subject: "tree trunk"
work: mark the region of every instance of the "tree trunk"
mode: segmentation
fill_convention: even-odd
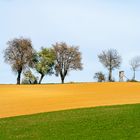
[[[133,80],[135,80],[136,75],[136,71],[134,69]]]
[[[110,83],[112,80],[112,69],[110,69],[109,72],[109,78],[108,79]]]
[[[39,83],[40,85],[42,81],[44,77],[44,76],[42,73],[39,81]]]
[[[61,83],[64,84],[65,75],[64,75],[62,71],[60,71]]]
[[[19,85],[20,84],[21,74],[22,71],[18,71],[17,84]]]
[[[60,72],[61,79],[61,83],[64,84],[64,82],[65,76],[61,73]]]
[[[31,80],[29,80],[29,83],[32,84]]]
[[[61,83],[64,84],[64,78],[65,78],[62,74],[61,76]]]

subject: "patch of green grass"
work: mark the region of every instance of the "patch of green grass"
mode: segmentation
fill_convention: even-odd
[[[62,111],[49,113],[45,113],[34,115],[16,117],[0,119],[0,140],[140,140],[140,103],[135,105],[112,106],[108,107],[101,107],[81,109],[73,110]]]

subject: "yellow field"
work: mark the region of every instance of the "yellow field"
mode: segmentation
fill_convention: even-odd
[[[108,105],[127,104],[140,103],[140,83],[83,83],[81,84],[68,84],[60,85],[62,84],[46,85],[19,85],[21,86],[13,85],[0,85],[0,118],[27,114],[31,114],[35,113],[52,111],[68,109],[76,108],[89,107]]]

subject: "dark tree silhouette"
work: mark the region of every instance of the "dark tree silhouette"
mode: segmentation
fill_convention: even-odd
[[[79,48],[74,46],[70,46],[65,43],[57,43],[54,45],[53,46],[56,58],[56,62],[55,67],[56,75],[58,76],[59,74],[61,78],[61,82],[64,83],[64,80],[68,73],[72,70],[82,70],[81,55],[80,51],[79,53]]]
[[[121,63],[122,60],[120,55],[118,54],[117,50],[113,49],[110,49],[106,51],[102,51],[102,53],[98,55],[99,60],[103,65],[104,67],[108,69],[109,72],[108,81],[111,81],[109,82],[113,81],[112,76],[112,71],[115,69],[120,67]]]
[[[136,72],[140,67],[140,56],[138,56],[133,58],[130,60],[131,71],[132,69],[133,73],[133,77],[132,80],[136,80]]]
[[[101,72],[96,72],[94,76],[94,80],[95,78],[98,82],[102,82],[106,80],[105,75]]]
[[[27,67],[32,65],[33,58],[35,51],[32,46],[31,40],[26,38],[22,38],[22,37],[20,38],[16,38],[12,40],[8,41],[7,45],[9,46],[5,49],[4,55],[5,61],[5,62],[11,65],[13,71],[17,73],[18,74],[17,79],[17,84],[20,84],[21,74],[23,70]]]

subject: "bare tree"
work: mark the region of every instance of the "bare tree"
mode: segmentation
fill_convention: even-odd
[[[105,75],[101,72],[97,72],[96,74],[95,72],[94,79],[97,79],[98,82],[102,82],[106,80]]]
[[[108,69],[109,72],[108,81],[113,81],[112,76],[112,71],[117,68],[119,68],[122,60],[120,55],[118,54],[117,50],[113,49],[110,49],[106,51],[102,51],[102,53],[98,55],[99,60],[103,65],[104,67]]]
[[[32,46],[31,40],[26,38],[22,38],[22,37],[20,38],[16,38],[12,40],[8,41],[7,45],[9,46],[5,49],[4,55],[5,61],[5,62],[10,64],[12,68],[12,70],[18,74],[17,79],[17,84],[20,84],[21,74],[24,69],[28,66],[30,65],[31,67],[33,58],[35,52]]]
[[[67,74],[72,70],[82,70],[81,55],[80,51],[79,53],[79,48],[74,46],[70,46],[65,43],[57,43],[54,45],[53,46],[56,57],[56,60],[55,69],[57,77],[59,74],[61,78],[61,82],[64,83],[64,80]]]
[[[132,58],[130,61],[131,70],[133,71],[133,76],[132,80],[135,80],[136,78],[136,72],[140,67],[140,56],[139,56]]]

